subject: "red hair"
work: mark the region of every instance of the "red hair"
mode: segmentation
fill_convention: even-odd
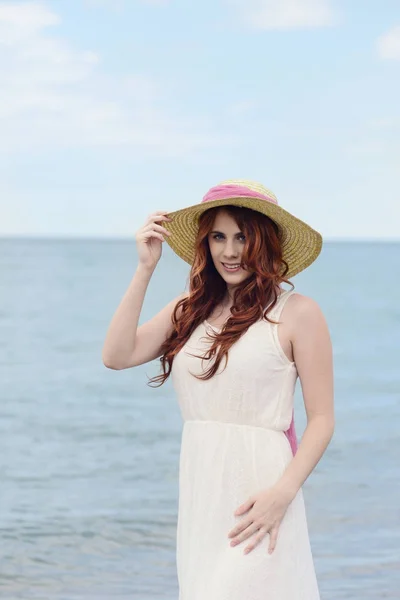
[[[246,239],[242,255],[242,261],[252,272],[235,290],[231,310],[232,316],[226,322],[221,331],[215,333],[213,343],[202,359],[215,359],[207,371],[201,376],[192,375],[205,380],[214,376],[223,358],[227,361],[229,349],[247,330],[254,323],[261,318],[274,323],[267,315],[277,303],[276,287],[282,282],[288,283],[294,287],[286,277],[288,270],[288,263],[283,259],[279,228],[275,222],[263,214],[244,207],[229,205],[222,208],[233,217]],[[214,306],[222,301],[226,293],[226,284],[214,266],[208,243],[208,237],[220,207],[206,210],[199,218],[199,227],[195,245],[195,257],[190,273],[189,295],[178,302],[172,316],[173,330],[162,346],[160,359],[163,372],[148,382],[161,386],[169,377],[175,356],[182,348],[193,332],[212,312]],[[298,448],[293,409],[289,429],[284,432],[289,442],[294,456]]]
[[[276,223],[262,213],[243,207],[230,205],[222,207],[236,222],[246,239],[241,260],[252,273],[235,288],[231,310],[232,315],[226,322],[221,331],[215,334],[213,343],[203,358],[207,360],[214,358],[211,365],[203,375],[194,377],[205,380],[215,376],[223,357],[227,364],[229,348],[246,332],[250,325],[263,318],[272,323],[277,323],[268,318],[267,314],[275,306],[277,299],[276,287],[283,281],[293,286],[285,276],[288,271],[288,264],[283,258],[279,229]],[[198,232],[195,245],[195,257],[190,273],[189,295],[178,302],[172,315],[173,331],[162,345],[160,361],[163,373],[149,380],[149,385],[161,386],[169,377],[175,356],[183,347],[195,329],[211,314],[214,307],[222,301],[226,293],[226,283],[215,268],[209,248],[208,237],[220,207],[207,209],[200,217]]]

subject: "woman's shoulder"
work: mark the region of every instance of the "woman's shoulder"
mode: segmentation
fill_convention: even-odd
[[[305,323],[312,324],[325,319],[320,304],[313,298],[296,291],[297,290],[289,290],[293,293],[289,293],[284,309],[285,313],[285,318],[287,318],[295,324],[300,322]]]
[[[293,309],[299,311],[311,311],[316,310],[320,307],[318,303],[315,299],[310,296],[305,295],[299,292],[295,289],[291,290],[285,290],[288,297],[286,304],[292,306]]]
[[[187,290],[183,292],[178,296],[174,299],[174,307],[175,307],[179,305],[177,312],[177,317],[179,318],[181,315],[182,310],[182,306],[181,301],[186,300],[189,296],[189,290],[188,292]]]

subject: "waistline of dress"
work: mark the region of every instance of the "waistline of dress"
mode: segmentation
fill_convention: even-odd
[[[192,419],[186,419],[182,422],[184,427],[186,424],[197,424],[219,426],[225,426],[243,429],[259,430],[263,430],[269,432],[286,435],[285,434],[284,430],[277,429],[272,427],[262,426],[230,422],[214,420]]]

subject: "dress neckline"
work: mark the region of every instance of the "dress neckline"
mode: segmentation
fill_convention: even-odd
[[[225,321],[224,325],[223,325],[219,327],[212,324],[206,319],[203,322],[204,325],[208,326],[216,331],[222,331],[223,328],[227,320]],[[293,290],[285,290],[278,295],[278,303],[282,296]]]

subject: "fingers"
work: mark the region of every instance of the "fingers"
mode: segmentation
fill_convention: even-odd
[[[167,221],[169,222],[173,220],[171,218],[167,216],[168,211],[157,211],[155,212],[150,214],[146,220],[146,224],[152,223],[155,222]]]
[[[235,537],[243,531],[254,522],[253,521],[252,519],[248,517],[249,518],[243,519],[229,532],[228,537]]]
[[[274,550],[276,546],[278,535],[279,526],[275,526],[271,529],[270,534],[270,539],[268,553],[271,554]]]
[[[253,538],[249,545],[245,548],[244,553],[245,554],[246,554],[255,548],[261,541],[265,536],[267,532],[265,527],[261,527]]]
[[[157,210],[152,213],[150,213],[149,217],[160,215],[166,215],[171,211],[165,210]]]
[[[254,500],[251,496],[249,499],[235,510],[234,515],[236,516],[245,512],[250,509],[253,505],[254,504]]]
[[[265,525],[260,527],[259,524],[252,523],[233,540],[231,542],[230,546],[235,546],[244,540],[253,535],[251,540],[244,550],[244,554],[248,553],[256,547],[268,533],[268,529]],[[274,525],[269,531],[269,540],[268,553],[272,554],[276,546],[278,537],[279,525]]]
[[[137,233],[136,239],[139,241],[148,242],[153,238],[158,239],[163,242],[165,241],[165,236],[171,236],[172,233],[162,226],[158,224],[154,221],[152,221],[145,224]],[[159,218],[158,216],[154,218]]]
[[[141,232],[141,233],[137,235],[137,241],[147,243],[151,241],[151,239],[158,239],[162,242],[166,241],[165,240],[164,236],[162,234],[152,230],[148,230],[148,231]]]
[[[235,535],[235,537],[231,542],[230,546],[234,546],[240,543],[251,535],[259,529],[259,525],[253,522],[251,522],[247,524],[247,526],[237,535]]]
[[[143,241],[148,242],[151,238],[155,238],[161,241],[165,241],[165,236],[171,236],[172,234],[165,228],[158,224],[161,222],[170,222],[174,220],[166,215],[167,211],[157,211],[149,215],[143,227],[139,231],[139,236]]]
[[[152,223],[144,227],[144,231],[156,231],[160,233],[164,233],[164,234],[169,236],[173,234],[170,234],[172,233],[162,226],[155,223]]]

